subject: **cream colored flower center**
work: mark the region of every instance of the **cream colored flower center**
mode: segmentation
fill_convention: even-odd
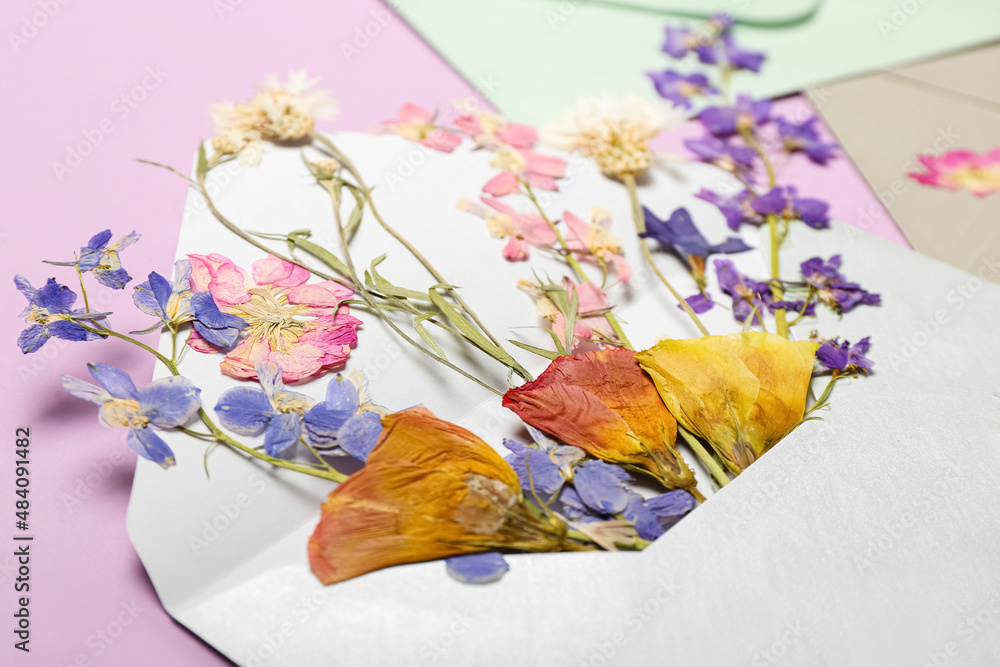
[[[249,290],[251,297],[250,301],[234,306],[231,312],[245,320],[248,325],[247,337],[255,341],[267,340],[273,349],[280,349],[297,341],[304,331],[306,323],[295,317],[302,316],[309,306],[298,304],[290,304],[283,290],[279,288],[267,289],[260,286]]]
[[[115,398],[101,405],[101,418],[108,425],[114,427],[122,427],[134,425],[141,427],[149,421],[148,418],[138,416],[139,403],[133,399],[125,399]]]

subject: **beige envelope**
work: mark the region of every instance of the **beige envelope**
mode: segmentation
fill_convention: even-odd
[[[1000,43],[980,48],[956,53],[948,56],[827,84],[816,101],[819,112],[914,247],[920,251],[971,272],[998,275],[988,267],[1000,256],[1000,192],[980,198],[964,191],[954,192],[918,183],[905,174],[922,169],[915,159],[918,154],[937,154],[962,148],[982,153],[1000,145]]]

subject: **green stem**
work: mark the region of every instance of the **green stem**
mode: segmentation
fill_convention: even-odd
[[[313,133],[312,137],[333,153],[335,158],[350,172],[364,196],[373,215],[378,223],[416,258],[434,278],[440,284],[450,284],[440,272],[404,237],[384,220],[376,207],[371,190],[367,185],[360,172],[350,160],[326,137],[318,133]],[[494,345],[501,349],[505,349],[501,343],[490,331],[457,290],[449,289],[450,293],[457,303]]]
[[[78,275],[79,282],[86,312],[90,311],[88,298],[86,289],[84,284],[83,275],[78,263],[74,263],[74,267]]]
[[[780,247],[783,239],[779,232],[776,214],[771,213],[766,216],[770,237],[770,256],[771,290],[774,301],[783,301],[783,295],[780,283]],[[748,147],[754,150],[764,165],[768,176],[768,190],[774,189],[776,182],[776,177],[773,164],[768,155],[755,136],[751,128],[745,126],[740,128],[740,133]],[[789,327],[785,309],[779,308],[774,311],[777,333],[785,338],[789,338]]]
[[[582,282],[590,282],[584,270],[570,249],[565,239],[555,224],[546,213],[534,193],[531,187],[527,182],[522,180],[521,183],[524,188],[526,195],[533,204],[540,215],[546,222],[555,235],[563,251],[567,262]],[[615,314],[609,311],[605,316],[620,341],[627,350],[634,350],[620,323]]]
[[[804,413],[807,415],[811,413],[825,404],[831,393],[835,383],[839,379],[846,376],[838,375],[835,371],[823,392],[816,400],[810,408]]]
[[[661,282],[668,290],[704,336],[710,336],[709,332],[698,316],[687,302],[676,290],[655,264],[647,242],[644,237],[639,236],[642,253],[647,263]],[[646,230],[644,214],[639,200],[636,182],[634,176],[626,173],[623,178],[629,194],[634,222],[637,234],[643,234]]]
[[[398,335],[415,348],[431,358],[439,362],[497,395],[503,395],[503,392],[494,388],[470,374],[434,352],[419,344],[404,333],[376,302],[364,284],[358,277],[350,252],[346,231],[344,227],[340,211],[340,199],[339,194],[333,184],[329,183],[326,188],[331,198],[334,215],[341,241],[345,261],[352,279],[363,298],[373,309],[380,318]]]
[[[697,438],[683,427],[678,424],[678,433],[680,434],[710,472],[720,488],[726,486],[730,480],[725,471],[715,458],[708,452]]]
[[[223,443],[244,453],[278,467],[309,475],[323,478],[338,482],[346,480],[347,476],[331,468],[327,470],[320,470],[304,465],[269,456],[237,441],[229,436],[218,427],[203,408],[199,408],[198,413],[200,419],[210,431],[215,441]],[[174,376],[180,376],[179,371],[175,363],[147,345],[129,336],[107,329],[99,330],[82,325],[85,329],[95,333],[103,333],[133,344],[155,356],[168,370]]]

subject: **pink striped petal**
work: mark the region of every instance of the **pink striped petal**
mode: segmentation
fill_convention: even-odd
[[[537,139],[537,132],[535,128],[527,125],[515,123],[508,123],[497,130],[495,135],[503,142],[513,147],[518,148],[527,149],[531,147]]]
[[[399,120],[404,123],[426,123],[431,120],[432,114],[426,109],[416,104],[408,103],[399,108],[398,114]]]
[[[491,195],[498,197],[514,193],[520,192],[521,188],[516,175],[509,172],[501,172],[484,185],[483,191]]]

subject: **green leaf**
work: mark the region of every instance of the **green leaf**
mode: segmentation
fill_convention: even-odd
[[[355,188],[351,188],[352,195],[354,196],[356,204],[349,216],[345,230],[346,237],[349,241],[352,239],[360,224],[363,216],[363,212],[366,201],[363,195],[358,192]]]
[[[442,295],[433,287],[428,293],[432,301],[446,318],[453,323],[456,327],[468,340],[498,361],[525,378],[531,377],[529,373],[507,352],[490,341],[478,330]]]
[[[431,312],[432,313],[425,313],[415,318],[412,324],[417,333],[431,348],[437,355],[444,359],[447,359],[446,354],[423,325],[422,322],[439,314]]]
[[[512,344],[520,348],[553,361],[563,355],[558,352],[548,350],[515,340],[509,339]]]
[[[197,175],[202,178],[208,171],[208,166],[204,143],[199,144],[197,159]]]
[[[348,268],[341,260],[328,250],[317,244],[307,240],[302,236],[293,234],[289,234],[287,238],[289,242],[313,255],[336,272],[344,276],[349,276],[350,272]]]

